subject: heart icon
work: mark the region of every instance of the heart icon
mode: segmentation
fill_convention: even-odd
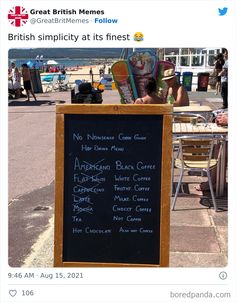
[[[11,297],[12,297],[16,296],[17,292],[17,290],[9,290],[9,293]]]

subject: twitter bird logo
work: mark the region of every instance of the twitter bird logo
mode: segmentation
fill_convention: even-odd
[[[218,7],[219,16],[224,16],[227,12],[228,8],[226,7],[222,8],[223,9],[219,8]]]

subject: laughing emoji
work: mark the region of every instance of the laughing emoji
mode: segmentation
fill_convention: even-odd
[[[144,36],[142,32],[136,32],[134,35],[134,41],[140,42],[144,40]]]

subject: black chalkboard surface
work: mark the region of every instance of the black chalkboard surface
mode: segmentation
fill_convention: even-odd
[[[63,205],[61,211],[63,215],[56,219],[63,225],[60,230],[56,228],[56,238],[62,230],[61,254],[59,258],[62,263],[94,263],[101,264],[160,265],[162,239],[161,238],[161,221],[163,173],[163,127],[164,119],[163,115],[153,114],[69,114],[63,114],[64,135],[63,142],[63,174]],[[55,243],[57,250],[59,245]]]

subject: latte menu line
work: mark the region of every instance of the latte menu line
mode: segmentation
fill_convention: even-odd
[[[57,110],[56,147],[56,179],[54,265],[59,267],[68,266],[168,266],[169,258],[169,214],[170,192],[171,154],[171,105],[150,105],[144,106],[118,105],[58,105]]]

